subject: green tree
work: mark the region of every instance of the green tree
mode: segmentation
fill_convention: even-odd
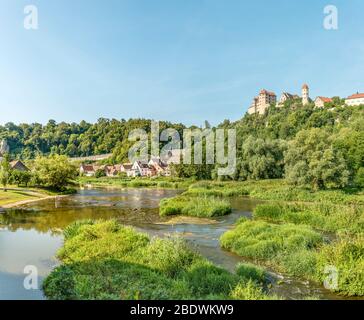
[[[0,167],[0,180],[3,187],[5,193],[7,190],[7,185],[8,185],[11,173],[10,159],[9,154],[5,154],[1,162]]]
[[[260,179],[267,179],[280,178],[283,176],[284,164],[283,153],[285,146],[285,142],[281,140],[265,140],[249,136],[243,144],[242,149],[240,163],[239,178],[246,180],[247,179],[259,180]]]
[[[106,175],[105,169],[98,169],[95,174],[95,177],[98,178],[105,177]]]
[[[35,162],[35,170],[37,177],[37,179],[43,186],[52,188],[58,190],[63,190],[76,178],[77,174],[77,170],[76,166],[69,162],[66,156],[54,155],[48,157],[38,157]]]
[[[333,143],[333,139],[329,132],[323,129],[313,128],[314,129],[303,130],[298,133],[295,139],[289,142],[287,151],[285,153],[285,172],[287,181],[292,184],[300,186],[305,186],[309,185],[314,189],[345,187],[349,181],[349,172],[346,161],[340,151]]]
[[[13,170],[11,173],[11,181],[19,186],[23,185],[27,187],[32,178],[32,176],[31,172],[27,171]]]

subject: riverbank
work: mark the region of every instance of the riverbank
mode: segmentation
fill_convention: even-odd
[[[88,185],[95,187],[117,187],[144,188],[149,188],[172,189],[186,189],[196,181],[192,179],[186,179],[167,177],[141,178],[133,178],[111,177],[102,177],[98,178],[94,177],[79,177],[78,182],[81,186]]]
[[[37,202],[51,199],[55,199],[59,197],[64,197],[75,192],[68,192],[58,193],[51,190],[35,188],[30,188],[12,187],[7,188],[6,193],[2,187],[0,190],[0,209],[6,209],[15,208],[27,204]]]

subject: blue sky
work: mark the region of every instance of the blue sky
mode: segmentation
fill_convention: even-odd
[[[304,81],[310,85],[312,97],[339,95],[345,97],[357,91],[364,91],[364,30],[362,23],[363,0],[253,0],[91,0],[0,0],[0,123],[45,122],[51,119],[70,122],[84,120],[94,122],[100,117],[123,118],[141,117],[200,125],[205,119],[215,124],[225,119],[236,120],[242,117],[252,100],[261,88],[275,91],[279,96],[282,91],[298,93]],[[337,5],[339,12],[339,31],[328,31],[323,28],[323,8],[329,4]],[[35,4],[39,11],[39,30],[33,31],[23,29],[24,5]]]

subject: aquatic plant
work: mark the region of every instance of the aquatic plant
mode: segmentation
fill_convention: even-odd
[[[177,215],[181,215],[199,217],[211,217],[222,216],[230,213],[232,210],[230,203],[228,201],[216,198],[208,197],[190,197],[183,195],[172,198],[160,200],[160,216]]]

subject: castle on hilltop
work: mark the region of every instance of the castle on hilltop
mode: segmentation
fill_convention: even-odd
[[[280,99],[277,104],[277,97],[275,93],[264,89],[260,91],[259,96],[254,98],[251,106],[249,107],[248,112],[250,114],[264,114],[267,109],[268,109],[270,105],[275,105],[279,107],[283,106],[284,102],[288,100],[297,99],[301,98],[297,95],[283,92]],[[311,102],[309,94],[309,88],[307,84],[304,84],[302,87],[301,97],[303,106]]]

